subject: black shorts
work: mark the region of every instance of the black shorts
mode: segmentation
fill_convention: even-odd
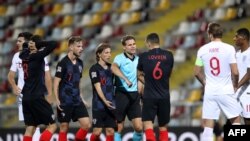
[[[115,97],[116,103],[116,118],[118,122],[121,122],[125,120],[126,115],[127,115],[129,120],[131,120],[135,118],[141,117],[141,111],[140,98],[140,94],[139,96],[138,92],[127,92],[127,93],[119,91],[116,91]]]
[[[115,128],[117,127],[116,120],[114,113],[110,112],[112,111],[106,110],[98,111],[92,110],[92,118],[93,116],[92,123],[92,127],[103,128]]]
[[[57,107],[57,114],[58,120],[60,123],[65,122],[70,122],[72,120],[74,122],[78,120],[80,118],[89,117],[87,110],[84,104],[82,102],[78,105],[66,106],[60,106],[61,109],[63,109],[63,111],[60,111]]]
[[[37,126],[41,124],[47,125],[55,123],[55,116],[53,110],[51,106],[45,99],[46,98],[40,98],[42,99],[28,100],[23,100],[22,103],[23,107],[24,121],[25,125],[30,126]]]
[[[142,121],[150,121],[154,122],[155,116],[157,116],[158,120],[159,127],[160,126],[165,126],[170,120],[170,99],[168,98],[164,99],[143,99],[142,114]]]

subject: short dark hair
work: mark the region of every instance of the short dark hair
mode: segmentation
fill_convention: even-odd
[[[25,41],[29,41],[32,36],[32,33],[28,32],[22,32],[18,34],[18,38],[21,37],[23,37]]]
[[[156,33],[152,33],[148,34],[146,38],[146,42],[149,42],[155,44],[160,44],[160,40],[158,34]]]
[[[135,41],[135,37],[131,35],[127,35],[125,36],[121,39],[121,42],[124,47],[126,44],[127,39],[128,40],[132,40],[131,39]]]
[[[80,36],[71,36],[68,40],[68,45],[75,44],[73,43],[78,42],[82,41],[82,38]]]
[[[208,34],[213,34],[211,35],[215,38],[222,38],[223,34],[223,30],[221,26],[219,25],[221,24],[215,23],[210,23],[208,26]]]
[[[245,37],[247,41],[249,41],[250,35],[249,30],[246,28],[242,28],[238,29],[236,33],[239,35],[244,37],[244,39]]]
[[[97,55],[103,52],[103,50],[108,49],[106,48],[111,48],[111,46],[107,43],[101,43],[97,46],[96,53],[96,60],[99,61],[100,59],[101,58]]]
[[[36,42],[35,43],[35,45],[38,50],[43,46],[42,43],[41,45],[42,37],[38,35],[33,35],[32,37],[31,35],[30,41]]]

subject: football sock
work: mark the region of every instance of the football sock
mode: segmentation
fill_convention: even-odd
[[[75,141],[84,141],[88,132],[88,131],[81,128],[80,128],[76,134],[75,137]]]
[[[63,131],[59,132],[59,136],[58,141],[67,141],[67,132],[61,132]]]

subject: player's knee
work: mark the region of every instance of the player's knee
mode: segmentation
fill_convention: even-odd
[[[106,132],[107,135],[113,135],[114,133],[114,129],[112,128],[106,128],[105,132]]]
[[[69,128],[69,124],[67,123],[61,123],[60,126],[60,131],[65,132],[67,132]]]

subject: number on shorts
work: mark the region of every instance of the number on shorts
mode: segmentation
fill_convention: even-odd
[[[215,76],[218,76],[220,73],[220,63],[218,58],[214,57],[213,56],[210,60],[210,66],[212,70],[211,69],[211,73]]]
[[[159,67],[161,62],[157,62],[156,66],[154,67],[153,74],[153,78],[157,80],[161,78],[163,74],[163,72],[161,68]]]

